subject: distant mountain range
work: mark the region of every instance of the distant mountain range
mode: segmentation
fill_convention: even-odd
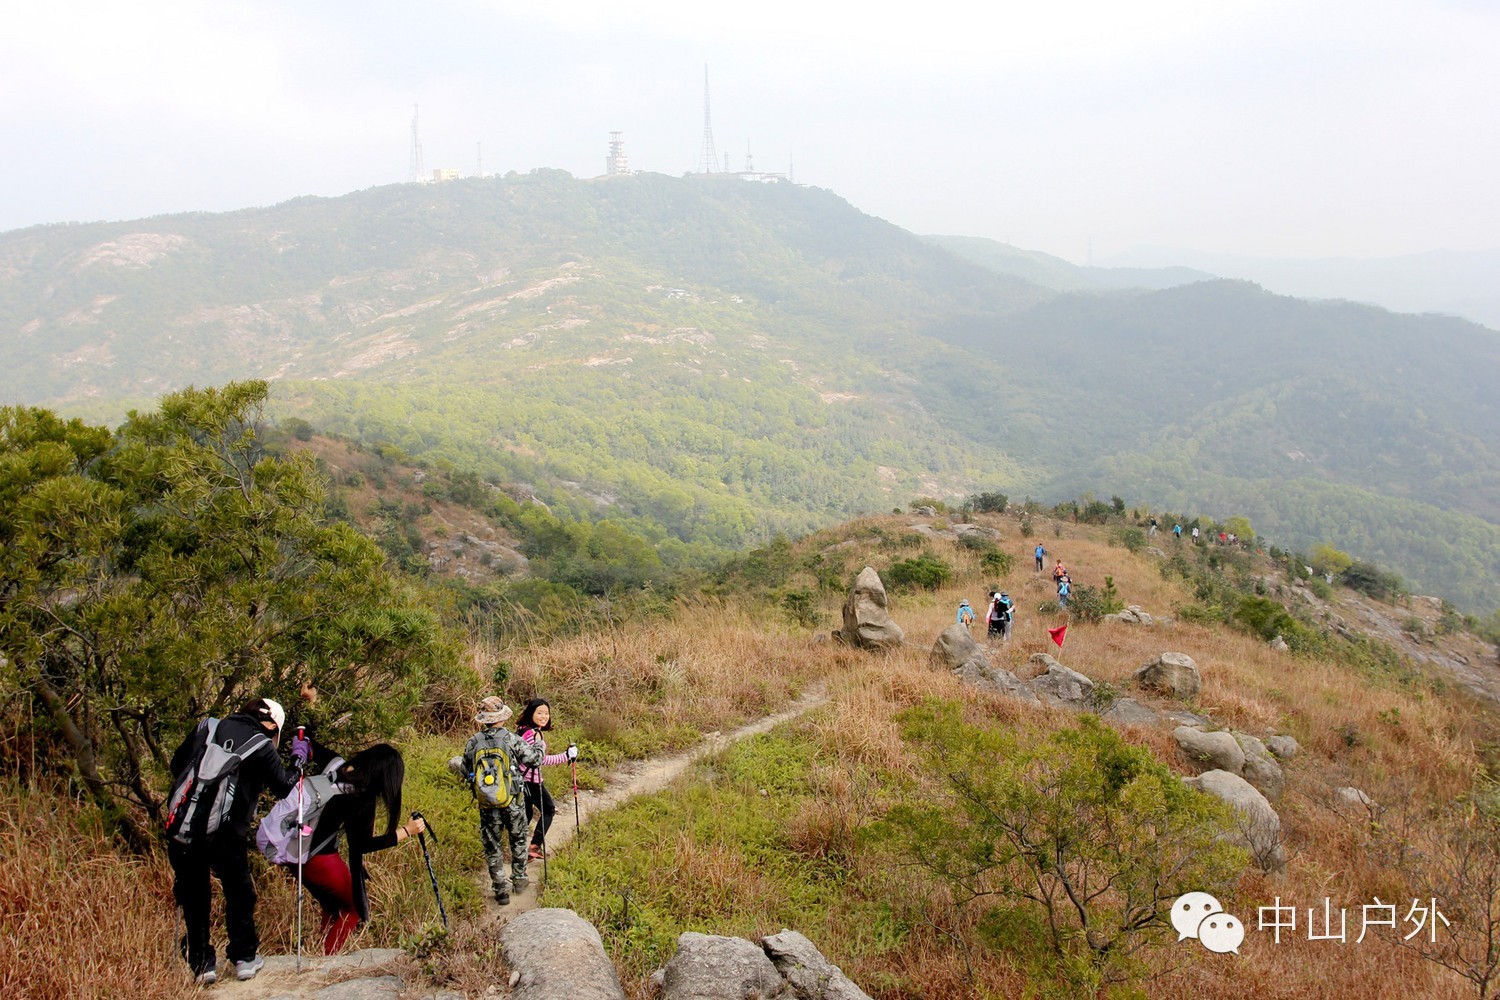
[[[1252,281],[1276,293],[1318,300],[1334,299],[1377,305],[1396,312],[1441,314],[1461,317],[1500,331],[1500,249],[1473,251],[1440,251],[1389,258],[1362,259],[1346,258],[1292,259],[1258,258],[1170,248],[1139,248],[1111,257],[1107,266],[1080,267],[1060,258],[982,238],[930,236],[925,239],[986,267],[1058,290],[1161,289],[1217,277]]]
[[[1084,268],[984,241],[926,240],[859,212],[826,190],[652,174],[584,182],[557,170],[520,176],[394,187],[220,215],[192,214],[121,223],[38,227],[0,235],[0,399],[109,418],[177,386],[252,376],[276,378],[279,412],[417,456],[528,484],[542,497],[587,516],[623,519],[656,539],[666,559],[688,560],[780,530],[799,531],[859,511],[991,490],[1052,501],[1090,490],[1187,513],[1251,515],[1260,531],[1289,546],[1328,541],[1476,610],[1495,607],[1500,576],[1500,334],[1458,319],[1402,315],[1347,303],[1302,301],[1181,269]]]

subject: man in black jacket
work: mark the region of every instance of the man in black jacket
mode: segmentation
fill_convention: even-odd
[[[258,935],[254,918],[256,895],[247,860],[247,839],[261,792],[268,787],[278,797],[287,795],[295,785],[296,775],[283,767],[276,750],[285,715],[281,705],[270,699],[254,699],[218,724],[212,742],[223,747],[245,747],[260,734],[268,738],[240,762],[232,802],[224,822],[211,834],[187,837],[187,844],[169,837],[168,856],[174,871],[174,896],[183,913],[187,931],[182,943],[183,953],[199,983],[207,985],[217,980],[217,955],[210,939],[211,896],[210,873],[218,878],[224,890],[228,959],[234,963],[238,980],[252,979],[264,963],[258,954]],[[202,721],[184,740],[170,760],[174,784],[199,759],[208,737],[207,719]],[[293,754],[305,761],[308,749],[304,741],[293,740]]]

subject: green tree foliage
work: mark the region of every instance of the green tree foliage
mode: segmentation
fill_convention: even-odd
[[[971,496],[968,502],[972,509],[981,513],[1004,513],[1008,505],[1008,497],[1003,493],[990,491],[992,492],[982,492]]]
[[[1319,573],[1337,575],[1342,573],[1352,565],[1353,560],[1350,555],[1326,543],[1321,543],[1313,548],[1310,556],[1313,569]]]
[[[1012,730],[966,722],[956,704],[929,702],[904,715],[904,736],[926,760],[926,772],[937,779],[925,785],[923,800],[894,808],[875,833],[913,864],[946,884],[961,905],[982,908],[984,924],[995,929],[1019,919],[1035,931],[1049,956],[1028,955],[1077,991],[1091,993],[1140,973],[1140,951],[1165,937],[1166,911],[1173,899],[1188,891],[1222,892],[1245,862],[1245,853],[1220,839],[1228,821],[1227,806],[1188,788],[1145,748],[1132,746],[1092,716],[1031,743]]]
[[[115,433],[32,408],[0,407],[0,651],[10,663],[7,697],[35,706],[38,743],[48,761],[67,762],[86,792],[135,844],[144,840],[128,806],[157,813],[161,776],[178,739],[202,715],[224,715],[255,695],[291,702],[305,679],[319,684],[330,723],[322,736],[337,743],[391,732],[410,717],[427,683],[457,659],[435,614],[383,568],[381,550],[347,525],[322,520],[322,483],[309,459],[267,457],[260,448],[255,425],[268,388],[262,381],[170,394],[153,413],[136,413]]]
[[[1356,560],[1342,574],[1342,581],[1346,586],[1380,600],[1386,600],[1404,593],[1404,583],[1398,575],[1381,569],[1372,563]]]
[[[916,557],[894,561],[882,575],[882,581],[893,587],[935,590],[949,581],[953,575],[952,567],[942,559],[929,553],[924,553]]]

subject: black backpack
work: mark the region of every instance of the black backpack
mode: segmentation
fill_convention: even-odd
[[[223,826],[234,803],[240,764],[271,741],[263,732],[253,735],[240,746],[216,743],[215,738],[220,720],[210,718],[200,723],[199,731],[204,733],[204,744],[175,783],[168,798],[165,830],[168,838],[183,845],[204,841]]]

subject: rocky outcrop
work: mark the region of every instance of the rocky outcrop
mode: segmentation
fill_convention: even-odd
[[[1103,710],[1099,713],[1101,718],[1115,725],[1142,726],[1155,726],[1161,724],[1163,717],[1153,709],[1129,697],[1117,697]]]
[[[988,660],[983,650],[973,638],[969,630],[960,624],[955,623],[946,627],[939,635],[929,655],[929,664],[934,667],[943,669],[956,670],[971,662],[976,662],[982,666],[988,666]]]
[[[499,937],[506,961],[515,973],[510,1000],[624,1000],[625,995],[613,965],[604,950],[602,939],[593,925],[571,910],[555,908],[540,908],[523,913],[506,923]]]
[[[677,951],[664,967],[661,982],[663,1000],[757,1000],[789,996],[790,989],[762,948],[745,939],[687,932],[678,937]]]
[[[795,931],[785,930],[763,938],[761,943],[765,952],[792,990],[794,996],[803,1000],[871,1000],[869,996],[843,974],[839,967],[829,962],[806,937]]]
[[[990,689],[1032,704],[1040,704],[1040,700],[1030,686],[1008,670],[989,666],[977,660],[970,660],[954,671],[955,675],[965,682],[981,688]]]
[[[1258,738],[1244,733],[1233,733],[1234,737],[1244,754],[1244,765],[1239,774],[1274,802],[1280,799],[1285,783],[1282,769],[1265,744]]]
[[[1181,700],[1191,700],[1196,698],[1201,688],[1201,676],[1196,663],[1186,654],[1165,651],[1155,660],[1140,667],[1134,674],[1134,680],[1144,688],[1156,691]]]
[[[1173,732],[1173,737],[1185,754],[1192,760],[1207,764],[1210,769],[1222,770],[1239,777],[1243,769],[1245,759],[1243,751],[1233,734],[1224,731],[1208,732],[1186,726],[1179,726]]]
[[[1285,851],[1281,843],[1281,830],[1279,816],[1268,800],[1245,779],[1223,770],[1210,770],[1195,778],[1183,778],[1189,786],[1221,799],[1232,807],[1235,819],[1234,826],[1228,833],[1229,838],[1247,849],[1258,866],[1267,871],[1282,871],[1286,861]]]
[[[1044,662],[1046,670],[1029,681],[1032,690],[1046,703],[1075,710],[1092,710],[1095,703],[1095,686],[1093,681],[1084,675],[1064,666],[1047,654],[1033,654],[1029,662],[1035,663]]]
[[[1295,757],[1300,748],[1298,742],[1292,737],[1288,735],[1274,735],[1266,738],[1264,742],[1269,752],[1279,760],[1283,762],[1289,761]]]
[[[900,646],[904,640],[904,631],[890,619],[886,593],[878,573],[868,565],[860,573],[843,607],[843,627],[831,633],[836,640],[859,648],[880,650]]]
[[[1104,615],[1102,620],[1134,625],[1151,626],[1155,623],[1155,619],[1138,606],[1130,605],[1120,612]]]

